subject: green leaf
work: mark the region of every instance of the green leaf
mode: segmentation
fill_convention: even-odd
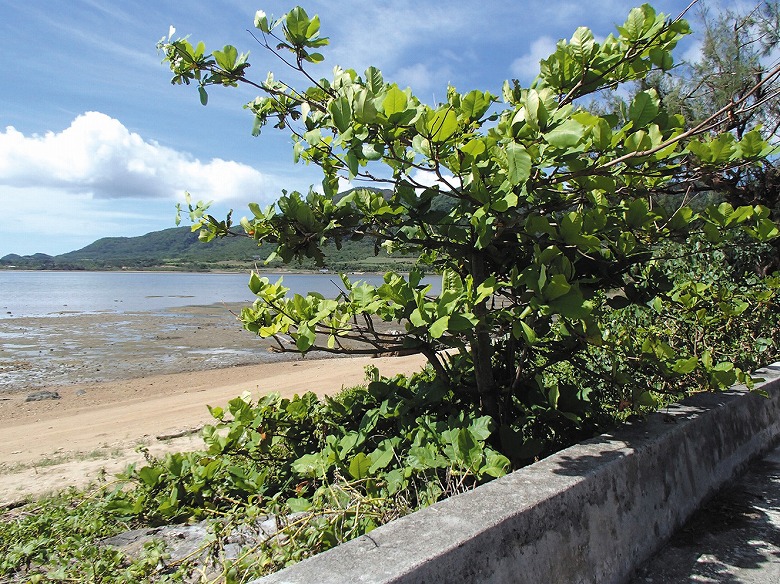
[[[570,46],[574,55],[582,62],[589,59],[594,47],[594,37],[592,31],[586,27],[577,28],[570,41]]]
[[[299,475],[312,478],[316,478],[324,476],[326,467],[322,452],[318,452],[311,454],[305,454],[294,461],[291,465],[292,471]]]
[[[634,128],[638,129],[646,126],[658,116],[660,101],[654,90],[650,91],[643,91],[636,94],[629,107],[629,120],[633,122]]]
[[[517,339],[523,337],[529,345],[533,345],[537,342],[538,338],[534,330],[526,323],[522,320],[518,319],[513,322],[513,336]]]
[[[641,406],[654,408],[658,406],[658,401],[650,391],[646,391],[641,393],[637,399],[636,402],[637,405]]]
[[[304,9],[298,6],[293,9],[286,15],[285,22],[286,28],[289,33],[289,39],[294,43],[300,43],[308,38],[307,34],[311,22],[307,14]]]
[[[664,71],[670,70],[673,66],[673,58],[671,52],[658,48],[652,48],[649,53],[650,59],[653,64]]]
[[[548,121],[549,115],[543,100],[535,89],[529,89],[527,95],[524,109],[525,119],[529,126],[535,130],[545,129]]]
[[[751,157],[760,156],[767,143],[763,138],[759,130],[755,129],[747,132],[739,142],[739,146],[742,156],[750,158]]]
[[[332,117],[334,125],[335,125],[341,133],[345,132],[350,126],[352,115],[352,110],[350,102],[344,95],[328,103],[328,110]]]
[[[162,474],[165,472],[163,468],[159,467],[153,467],[145,466],[138,471],[139,477],[143,483],[150,487],[153,487],[157,485]]]
[[[698,364],[699,360],[695,356],[687,359],[679,359],[672,365],[672,369],[675,373],[682,374],[688,374],[695,370]]]
[[[371,466],[371,460],[367,455],[361,452],[353,457],[349,465],[348,472],[356,481],[367,477]]]
[[[432,338],[437,339],[441,337],[444,333],[448,331],[449,326],[450,316],[443,316],[435,321],[429,328],[429,333]]]
[[[544,134],[544,138],[547,143],[558,148],[570,148],[576,146],[583,138],[585,134],[585,127],[579,122],[573,119],[569,119],[552,130]]]
[[[626,212],[626,221],[629,227],[634,228],[639,228],[647,221],[649,209],[647,203],[644,199],[639,198],[634,200],[628,205],[630,206]]]
[[[469,155],[475,158],[486,151],[486,147],[484,141],[481,139],[476,138],[471,140],[463,146],[461,148],[461,152]]]
[[[461,428],[457,434],[457,438],[453,445],[456,458],[457,461],[468,467],[474,467],[479,465],[482,461],[483,449],[472,433],[469,428]]]
[[[387,117],[399,113],[406,111],[408,102],[407,95],[395,85],[390,87],[382,105],[384,113]]]
[[[427,130],[430,136],[431,141],[436,142],[443,142],[450,138],[458,129],[457,115],[450,107],[446,110],[442,111],[437,111],[428,122],[427,126]]]
[[[630,12],[625,23],[617,29],[625,36],[628,41],[636,41],[640,39],[644,31],[645,15],[645,8],[652,10],[648,5],[643,5],[645,6],[633,8]]]
[[[546,301],[551,301],[564,296],[571,290],[571,286],[567,281],[565,276],[561,274],[554,274],[548,281],[543,291],[543,294]]]
[[[288,498],[286,503],[292,513],[306,512],[312,509],[313,506],[311,501],[307,499],[303,498]]]
[[[490,100],[486,96],[486,94],[480,91],[474,90],[463,96],[461,103],[461,113],[467,118],[471,120],[476,120],[486,113],[491,104]]]
[[[385,439],[378,445],[376,450],[371,455],[371,465],[368,471],[369,474],[374,474],[379,470],[384,468],[395,458],[395,450],[393,446],[393,439]]]
[[[506,145],[506,151],[509,169],[508,178],[509,182],[513,185],[518,185],[527,181],[530,176],[531,166],[531,156],[522,145],[513,142]]]
[[[376,119],[377,115],[377,111],[374,104],[374,100],[371,96],[368,91],[362,91],[357,93],[354,100],[354,117],[356,121],[365,124],[373,123]]]
[[[380,93],[384,85],[383,77],[381,71],[372,66],[365,71],[365,87],[371,94],[376,95]]]
[[[217,50],[213,51],[213,55],[219,67],[228,72],[232,72],[234,70],[238,56],[237,50],[234,46],[226,45],[222,51]]]

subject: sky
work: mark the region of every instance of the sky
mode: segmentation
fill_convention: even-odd
[[[249,201],[270,205],[284,189],[305,191],[322,180],[315,166],[293,165],[289,133],[268,128],[257,138],[251,136],[252,117],[242,106],[256,96],[250,89],[211,88],[208,107],[201,107],[196,88],[170,85],[170,73],[155,45],[174,26],[177,34],[216,50],[229,43],[250,54],[250,77],[262,81],[269,70],[292,82],[279,62],[249,35],[257,9],[278,17],[296,4],[271,0],[147,1],[61,0],[4,0],[0,5],[0,50],[5,64],[0,80],[0,255],[43,253],[54,255],[78,249],[102,237],[139,235],[174,226],[175,206],[188,190],[194,199],[214,200],[213,213],[219,217],[232,207],[240,219]],[[599,40],[614,31],[637,1],[611,0],[439,1],[300,0],[309,15],[318,14],[322,22],[321,34],[330,38],[323,64],[313,70],[316,77],[329,77],[334,64],[361,72],[371,64],[382,70],[385,80],[408,86],[427,104],[443,101],[448,83],[463,93],[475,88],[499,94],[503,80],[515,78],[528,85],[538,72],[538,61],[550,54],[559,38],[569,38],[578,26],[589,26]],[[656,0],[652,5],[659,11],[677,17],[690,0]],[[696,37],[679,46],[677,58],[696,58]],[[695,28],[697,20],[695,8],[688,16]],[[700,4],[716,6],[715,0],[700,0]]]

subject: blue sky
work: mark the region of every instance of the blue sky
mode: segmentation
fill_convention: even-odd
[[[255,96],[251,91],[211,89],[209,107],[200,106],[196,90],[170,85],[170,73],[154,46],[174,25],[178,36],[188,35],[214,49],[228,43],[251,53],[251,76],[262,80],[270,69],[281,74],[284,69],[248,35],[257,9],[279,16],[295,3],[212,0],[208,2],[69,0],[4,0],[0,5],[0,52],[6,61],[0,84],[0,255],[42,252],[52,255],[78,249],[104,236],[133,236],[173,226],[174,207],[187,189],[196,198],[215,200],[216,215],[234,207],[238,218],[245,213],[247,202],[271,203],[283,188],[304,190],[321,180],[314,167],[293,165],[289,135],[268,128],[259,139],[251,136],[252,118],[241,106]],[[410,86],[424,102],[442,101],[449,82],[462,92],[477,88],[499,94],[503,79],[518,78],[526,85],[559,38],[569,38],[578,25],[589,26],[599,38],[608,35],[638,1],[531,0],[522,2],[394,0],[372,2],[315,0],[301,3],[308,12],[322,17],[322,33],[332,39],[316,76],[327,76],[335,64],[363,71],[369,64],[381,68],[387,80]],[[656,9],[676,17],[689,1],[661,0],[652,3]],[[695,55],[695,37],[679,48],[678,57]],[[700,4],[715,5],[714,0],[700,0]],[[695,9],[689,19],[696,24]]]

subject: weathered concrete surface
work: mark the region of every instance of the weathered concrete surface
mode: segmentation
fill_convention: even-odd
[[[618,583],[626,581],[634,569],[654,553],[716,490],[743,470],[748,461],[767,449],[780,434],[780,364],[757,372],[767,381],[758,385],[770,395],[768,399],[739,388],[717,394],[700,394],[644,422],[572,447],[522,470],[398,520],[339,547],[260,580],[255,584],[334,583],[462,583],[483,582]]]
[[[630,584],[728,583],[763,584],[780,584],[780,445],[766,455],[750,464],[748,471],[737,480],[723,489],[685,524],[659,553],[637,571]]]

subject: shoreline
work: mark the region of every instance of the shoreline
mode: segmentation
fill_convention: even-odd
[[[245,330],[234,315],[244,303],[181,306],[149,312],[77,312],[50,316],[2,318],[3,332],[0,336],[0,398],[50,388],[65,388],[76,384],[99,383],[144,377],[157,374],[212,370],[237,366],[288,361],[301,358],[298,354],[270,352],[274,342],[260,339]]]
[[[144,460],[137,447],[146,447],[151,455],[159,456],[167,452],[199,449],[203,446],[198,434],[188,432],[214,420],[205,406],[223,406],[232,399],[249,390],[254,398],[275,391],[285,396],[313,391],[319,395],[328,395],[364,382],[364,368],[368,365],[377,366],[385,376],[418,371],[425,365],[425,359],[421,354],[402,357],[356,357],[273,362],[209,370],[159,374],[97,383],[76,383],[64,386],[50,386],[62,396],[56,400],[26,402],[22,393],[3,394],[0,409],[0,506],[72,486],[83,487],[103,476],[121,471],[127,464]],[[171,440],[164,437],[171,434],[184,434]]]

